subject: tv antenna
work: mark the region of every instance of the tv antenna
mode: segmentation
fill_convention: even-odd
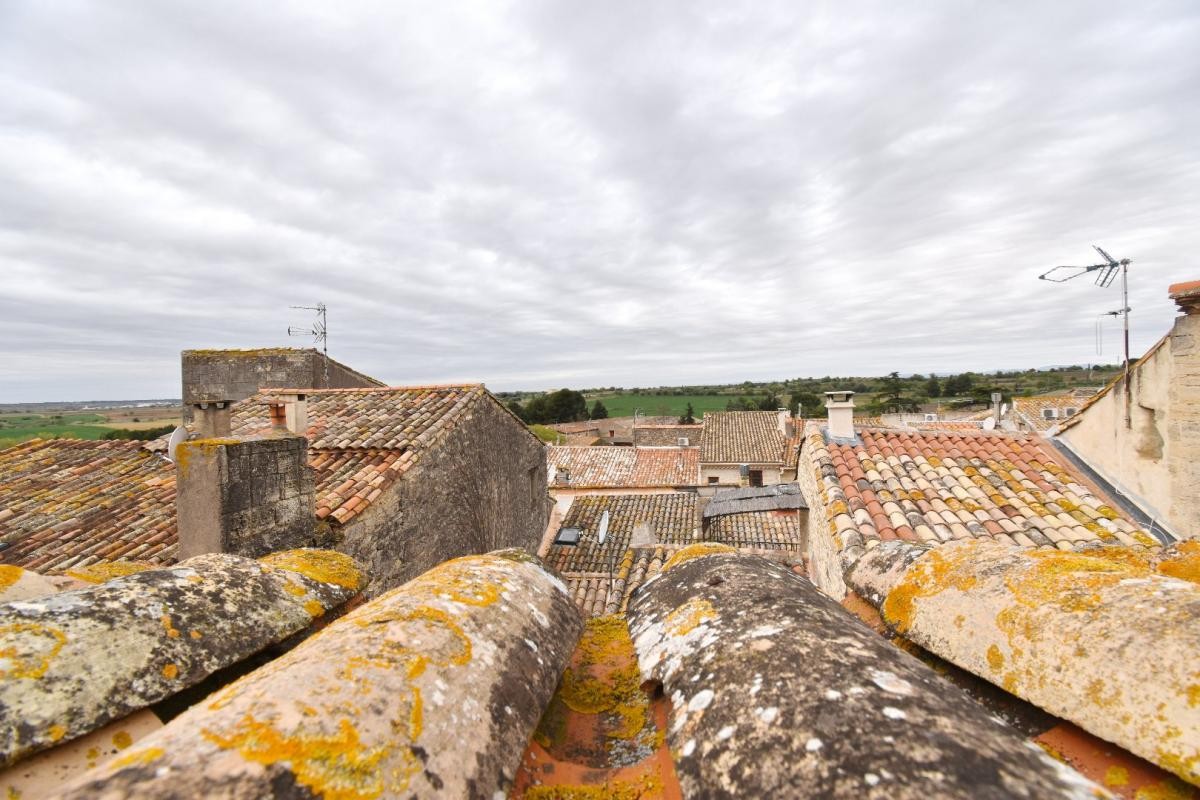
[[[324,364],[324,388],[330,388],[329,371],[329,362],[327,344],[327,327],[326,306],[323,302],[312,307],[304,306],[289,306],[293,309],[316,311],[317,318],[311,328],[301,328],[289,325],[288,336],[312,336],[314,344],[320,344],[322,348]]]
[[[1103,288],[1110,286],[1119,270],[1121,275],[1122,285],[1122,308],[1100,316],[1119,316],[1123,317],[1124,338],[1125,427],[1131,428],[1130,342],[1128,287],[1127,272],[1131,259],[1115,259],[1100,247],[1093,244],[1094,249],[1105,259],[1105,263],[1087,266],[1056,266],[1039,276],[1039,279],[1063,283],[1086,274],[1096,273],[1095,284]]]

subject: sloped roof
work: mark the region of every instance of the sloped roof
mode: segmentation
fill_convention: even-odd
[[[175,561],[178,540],[175,511],[175,467],[134,441],[35,440],[0,452],[0,545],[0,562],[51,572],[116,559],[165,564]],[[452,429],[467,409],[489,395],[481,385],[304,391],[308,398],[309,465],[314,469],[316,518],[343,525],[365,510]],[[250,436],[270,429],[265,399],[282,393],[278,389],[249,397],[233,407],[234,435]]]
[[[1013,399],[1014,411],[1023,422],[1041,433],[1052,430],[1077,413],[1083,404],[1083,399],[1071,394],[1049,396],[1018,397]],[[1051,418],[1046,418],[1045,414],[1046,410],[1052,410],[1055,415]],[[1071,411],[1069,416],[1067,410]]]
[[[704,417],[700,459],[702,463],[750,464],[755,463],[781,463],[785,460],[784,455],[786,440],[779,428],[778,413],[774,411],[730,411],[706,413]]]
[[[547,446],[547,464],[568,477],[565,483],[557,482],[553,485],[579,489],[664,488],[697,485],[699,472],[699,449],[692,447],[655,448]]]
[[[992,538],[1027,547],[1071,549],[1080,544],[1110,542],[1141,547],[1157,546],[1156,540],[1121,515],[1030,435],[986,432],[958,434],[860,430],[861,445],[827,444],[823,432],[813,424],[806,432],[806,445],[833,529],[845,547],[848,535],[859,536],[864,542],[897,539],[935,544],[958,539]]]
[[[138,441],[34,440],[0,451],[0,545],[0,562],[45,571],[115,559],[165,563],[174,559],[177,546],[175,518],[175,470],[171,464],[143,449]]]
[[[649,525],[656,544],[686,544],[697,540],[696,495],[689,492],[651,495],[612,494],[575,497],[561,526],[579,528],[584,532],[577,546],[551,545],[546,561],[548,565],[560,572],[601,572],[607,575],[610,560],[618,562],[629,547],[635,528],[643,524]],[[601,545],[596,538],[602,516],[606,510],[609,514],[609,527],[605,542]]]
[[[801,552],[803,548],[799,510],[787,510],[742,512],[716,516],[707,521],[704,540],[726,544],[734,547],[764,550],[783,550]]]
[[[706,519],[723,515],[757,511],[794,510],[808,508],[798,483],[793,482],[768,486],[731,489],[716,492],[705,507],[702,515]]]
[[[701,423],[689,425],[635,425],[633,429],[633,445],[638,446],[666,446],[670,447],[679,446],[679,438],[688,438],[688,446],[699,446],[703,427]]]
[[[311,389],[279,389],[261,391],[234,406],[232,427],[235,437],[268,431],[271,424],[264,407],[269,399],[290,392],[304,393],[307,397],[308,427],[306,433],[311,449],[361,449],[420,450],[435,442],[463,411],[488,394],[481,384],[317,390]]]

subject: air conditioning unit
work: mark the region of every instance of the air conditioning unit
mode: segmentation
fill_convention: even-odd
[[[1064,415],[1067,417],[1071,417],[1077,413],[1077,409],[1072,407],[1067,407],[1069,408],[1064,409]]]
[[[924,413],[924,421],[928,423],[931,422],[936,422],[938,421],[936,413]]]
[[[1057,409],[1053,408],[1047,408],[1042,410],[1042,415],[1044,419],[1049,420],[1058,419],[1058,413]]]
[[[678,446],[685,447],[689,445],[689,437],[678,437],[677,442]]]

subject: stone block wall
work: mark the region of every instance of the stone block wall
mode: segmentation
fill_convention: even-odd
[[[181,353],[182,393],[185,422],[192,419],[191,404],[211,400],[242,400],[263,388],[351,388],[381,386],[381,382],[353,370],[331,359],[329,363],[328,382],[326,386],[324,355],[314,349],[263,348],[244,350],[186,350]]]
[[[309,546],[314,540],[314,478],[307,462],[307,441],[302,437],[283,434],[269,437],[246,439],[203,439],[182,443],[177,452],[177,501],[180,559],[213,551],[256,557],[277,550]]]
[[[1173,498],[1170,521],[1177,534],[1185,538],[1200,537],[1200,458],[1200,318],[1200,311],[1192,307],[1186,315],[1177,319],[1170,335],[1170,348],[1173,364],[1173,378],[1170,383],[1166,441],[1169,458],[1169,471]]]
[[[396,485],[344,528],[338,548],[361,561],[373,578],[369,593],[376,596],[451,558],[513,547],[535,553],[545,530],[552,505],[547,489],[545,448],[525,426],[491,397],[483,397],[469,410],[442,442],[423,455]]]

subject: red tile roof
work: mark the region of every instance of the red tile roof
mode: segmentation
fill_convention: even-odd
[[[860,445],[827,444],[820,429],[813,424],[806,432],[806,446],[833,530],[844,547],[849,536],[859,536],[867,547],[874,541],[898,539],[935,544],[955,539],[986,538],[1004,539],[1023,546],[1068,549],[1086,542],[1109,542],[1148,547],[1156,546],[1156,540],[1113,509],[1082,480],[1052,457],[1035,436],[1003,433],[953,434],[863,430]]]
[[[0,451],[0,542],[9,546],[0,551],[0,561],[43,572],[110,560],[141,560],[156,563],[173,561],[177,545],[175,518],[175,469],[170,463],[142,449],[140,441],[34,440]]]
[[[778,413],[774,411],[733,411],[729,412],[709,412],[704,415],[700,459],[702,463],[741,464],[783,464],[786,439],[780,430]]]
[[[146,450],[136,441],[35,440],[0,452],[0,542],[10,546],[0,552],[0,561],[50,573],[102,561],[135,559],[155,563],[173,563],[177,547],[174,466]],[[314,469],[316,517],[339,526],[360,514],[454,427],[467,409],[489,395],[481,385],[333,390],[301,390],[308,396],[309,465]],[[272,390],[248,398],[234,406],[234,434],[249,435],[269,428],[265,399],[289,390]]]
[[[578,489],[667,488],[697,485],[699,472],[698,448],[650,448],[547,446],[546,451],[548,464],[561,476],[567,476],[567,482],[557,481],[552,485]]]

